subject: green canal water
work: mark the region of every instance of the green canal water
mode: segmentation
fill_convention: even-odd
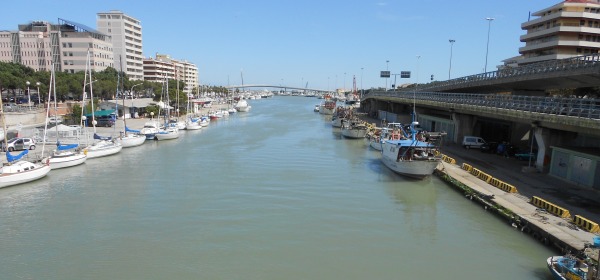
[[[339,130],[332,128],[326,117],[312,111],[318,99],[302,97],[276,97],[251,101],[252,110],[215,121],[203,130],[186,132],[177,140],[147,143],[140,147],[125,149],[118,155],[90,160],[82,166],[52,171],[44,180],[0,190],[0,270],[2,279],[393,279],[551,279],[545,265],[546,258],[555,253],[463,197],[436,177],[420,181],[408,180],[391,172],[380,163],[377,152],[368,148],[367,141],[342,139]]]

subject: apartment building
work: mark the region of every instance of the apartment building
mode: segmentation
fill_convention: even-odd
[[[190,62],[183,60],[172,59],[169,55],[161,54],[156,54],[156,58],[148,58],[144,60],[144,80],[151,81],[161,81],[167,78],[182,81],[185,83],[185,87],[181,90],[188,94],[193,94],[193,92],[198,86],[198,69],[196,65]]]
[[[526,31],[525,35],[520,36],[520,41],[525,43],[524,47],[518,48],[521,55],[518,60],[519,65],[534,63],[549,60],[561,59],[594,53],[598,53],[600,49],[600,0],[567,0],[560,3],[533,13],[530,15],[534,18],[522,24],[521,28]]]
[[[144,80],[144,62],[142,36],[142,29],[140,21],[117,10],[113,10],[108,12],[103,12],[97,13],[97,29],[104,34],[110,35],[113,48],[114,64],[120,70],[121,60],[123,65],[123,70],[131,80]]]
[[[17,31],[0,31],[0,61],[21,64],[32,68],[36,71],[49,71],[53,62],[56,70],[72,73],[85,70],[87,51],[91,51],[92,57],[91,65],[93,70],[100,71],[113,66],[112,46],[109,37],[85,25],[58,18],[58,24],[54,24],[44,21],[34,21],[30,23],[19,25]]]

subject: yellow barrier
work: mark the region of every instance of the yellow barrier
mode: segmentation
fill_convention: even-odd
[[[477,177],[484,181],[489,183],[492,178],[492,176],[476,168],[473,168],[471,172],[471,174],[472,174]]]
[[[456,164],[456,160],[444,154],[442,154],[442,160],[445,162],[452,164]]]
[[[463,163],[461,167],[462,167],[462,169],[467,171],[470,172],[471,172],[473,168],[472,167],[472,166],[466,163]]]
[[[573,222],[578,226],[592,233],[600,233],[600,226],[596,223],[579,215],[574,215]]]
[[[571,216],[569,210],[566,209],[556,205],[536,196],[533,196],[530,202],[534,205],[538,207],[546,209],[549,212],[559,217],[566,218],[572,217]]]
[[[518,192],[516,188],[514,186],[504,182],[498,179],[493,177],[488,183],[506,192],[511,193],[516,193]]]

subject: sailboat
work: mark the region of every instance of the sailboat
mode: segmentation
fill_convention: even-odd
[[[180,121],[179,118],[179,107],[180,109],[179,102],[179,81],[178,79],[176,80],[177,84],[176,89],[177,87],[176,94],[176,111],[177,117],[175,118],[170,119],[168,123],[169,125],[170,126],[175,127],[179,130],[185,130],[186,128],[186,122],[184,121]],[[167,91],[168,93],[168,88]]]
[[[107,156],[116,154],[120,152],[123,146],[110,137],[102,137],[96,134],[96,122],[94,112],[93,94],[93,90],[92,73],[90,63],[90,53],[88,49],[87,57],[86,72],[85,71],[84,82],[82,104],[85,104],[85,90],[87,85],[89,84],[91,105],[92,111],[92,122],[94,134],[93,138],[95,142],[85,148],[87,155],[88,159]],[[82,127],[84,127],[83,121],[86,119],[82,116]],[[89,142],[89,137],[87,137],[87,138]],[[88,76],[89,78],[89,83],[88,82]],[[82,110],[83,115],[84,110]]]
[[[59,169],[83,164],[87,158],[86,151],[79,149],[79,144],[72,144],[64,145],[60,143],[60,134],[58,128],[58,123],[55,124],[56,134],[56,150],[52,152],[48,160],[51,169]],[[54,64],[52,64],[49,89],[48,100],[49,100],[47,110],[46,119],[48,120],[50,112],[50,101],[52,96],[54,100],[54,110],[55,115],[57,111],[56,82],[56,78]],[[48,122],[47,120],[44,131],[44,139],[46,139],[48,128]],[[42,149],[42,154],[44,156],[45,144]],[[54,118],[56,119],[56,114]]]
[[[27,154],[29,150],[25,150],[15,156],[11,155],[10,152],[6,152],[6,155],[8,163],[0,168],[0,188],[11,186],[36,180],[46,176],[51,169],[47,160],[43,163],[35,163],[20,159]],[[6,124],[5,115],[1,108],[4,108],[0,97],[0,112],[2,112],[2,116],[3,130],[6,131]],[[5,137],[4,141],[4,145],[7,146],[7,141]]]
[[[247,112],[252,108],[244,98],[240,98],[239,100],[234,107],[237,111],[238,112]],[[242,87],[242,92],[246,93],[245,92],[245,90],[243,86],[244,85],[243,76],[243,72],[241,73]]]
[[[123,114],[123,123],[124,131],[120,133],[120,135],[118,139],[120,143],[123,148],[134,147],[139,146],[145,143],[146,137],[145,135],[140,134],[140,131],[133,130],[128,128],[126,122],[126,117],[124,112]],[[123,80],[120,72],[118,78],[118,85],[120,83],[120,91],[122,96],[123,104],[123,108],[125,108],[125,95],[123,92]],[[121,62],[121,72],[122,70],[122,60]],[[117,103],[116,97],[115,102]]]
[[[161,94],[161,102],[162,100],[162,96],[166,94],[166,101],[164,104],[164,111],[165,109],[164,119],[165,123],[158,131],[155,135],[154,139],[159,141],[164,140],[170,140],[175,139],[179,137],[179,128],[175,127],[169,125],[170,111],[169,99],[168,88],[168,78],[165,77],[166,81],[166,86],[163,86],[163,94]],[[159,106],[159,118],[161,111]]]
[[[191,96],[188,95],[187,98],[186,112],[185,127],[186,130],[197,130],[202,128],[201,122],[201,118],[195,117],[194,116],[192,112],[191,114],[192,108],[190,101]]]

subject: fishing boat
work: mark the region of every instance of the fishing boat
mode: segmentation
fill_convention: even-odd
[[[442,159],[441,154],[439,150],[443,134],[445,133],[429,133],[422,131],[417,132],[414,127],[419,124],[414,120],[410,126],[410,137],[396,140],[386,140],[382,143],[381,158],[382,162],[390,169],[395,172],[402,175],[418,179],[422,179],[432,174]]]
[[[88,49],[86,69],[84,76],[84,82],[82,104],[85,104],[86,93],[86,88],[89,84],[90,94],[90,99],[92,111],[92,115],[93,137],[94,142],[86,147],[85,150],[88,159],[101,157],[113,155],[119,153],[123,146],[110,137],[105,137],[101,136],[96,133],[96,123],[94,110],[93,85],[92,72],[90,64],[91,56]],[[84,127],[85,116],[83,116],[84,110],[82,110],[81,126]],[[85,138],[89,141],[89,137]]]
[[[403,133],[402,127],[402,123],[388,123],[386,127],[376,129],[372,135],[368,135],[369,141],[370,141],[369,146],[374,149],[380,151],[382,150],[382,146],[384,141],[391,140],[398,140],[407,137]]]
[[[335,110],[332,117],[332,121],[331,122],[333,127],[341,128],[342,126],[342,122],[347,119],[350,119],[352,116],[352,108],[347,108],[342,106],[338,106]]]
[[[86,161],[87,155],[83,149],[79,149],[79,144],[70,144],[64,145],[60,143],[60,134],[58,128],[58,123],[55,123],[56,137],[56,149],[50,155],[48,159],[48,163],[51,169],[57,169],[75,166],[82,164]],[[54,106],[53,110],[55,114],[54,117],[56,119],[57,106],[56,85],[56,78],[54,64],[52,64],[49,89],[48,100],[54,100],[53,104]],[[51,102],[48,102],[48,106],[46,112],[46,119],[50,120],[50,106]],[[47,139],[48,125],[50,121],[46,121],[44,132],[44,139]],[[42,146],[42,158],[45,150],[45,145]]]
[[[583,280],[588,279],[588,265],[583,261],[572,256],[552,256],[547,259],[547,264],[548,268],[554,279],[559,280]]]
[[[367,125],[363,122],[356,119],[351,119],[353,120],[344,120],[342,121],[341,132],[342,136],[352,139],[359,139],[363,138],[367,135],[368,129]]]
[[[324,100],[320,105],[319,109],[319,113],[321,114],[328,115],[333,115],[334,111],[336,107],[336,101],[332,99],[330,95],[325,95]]]
[[[315,112],[319,112],[319,110],[320,104],[316,104],[313,111]]]

